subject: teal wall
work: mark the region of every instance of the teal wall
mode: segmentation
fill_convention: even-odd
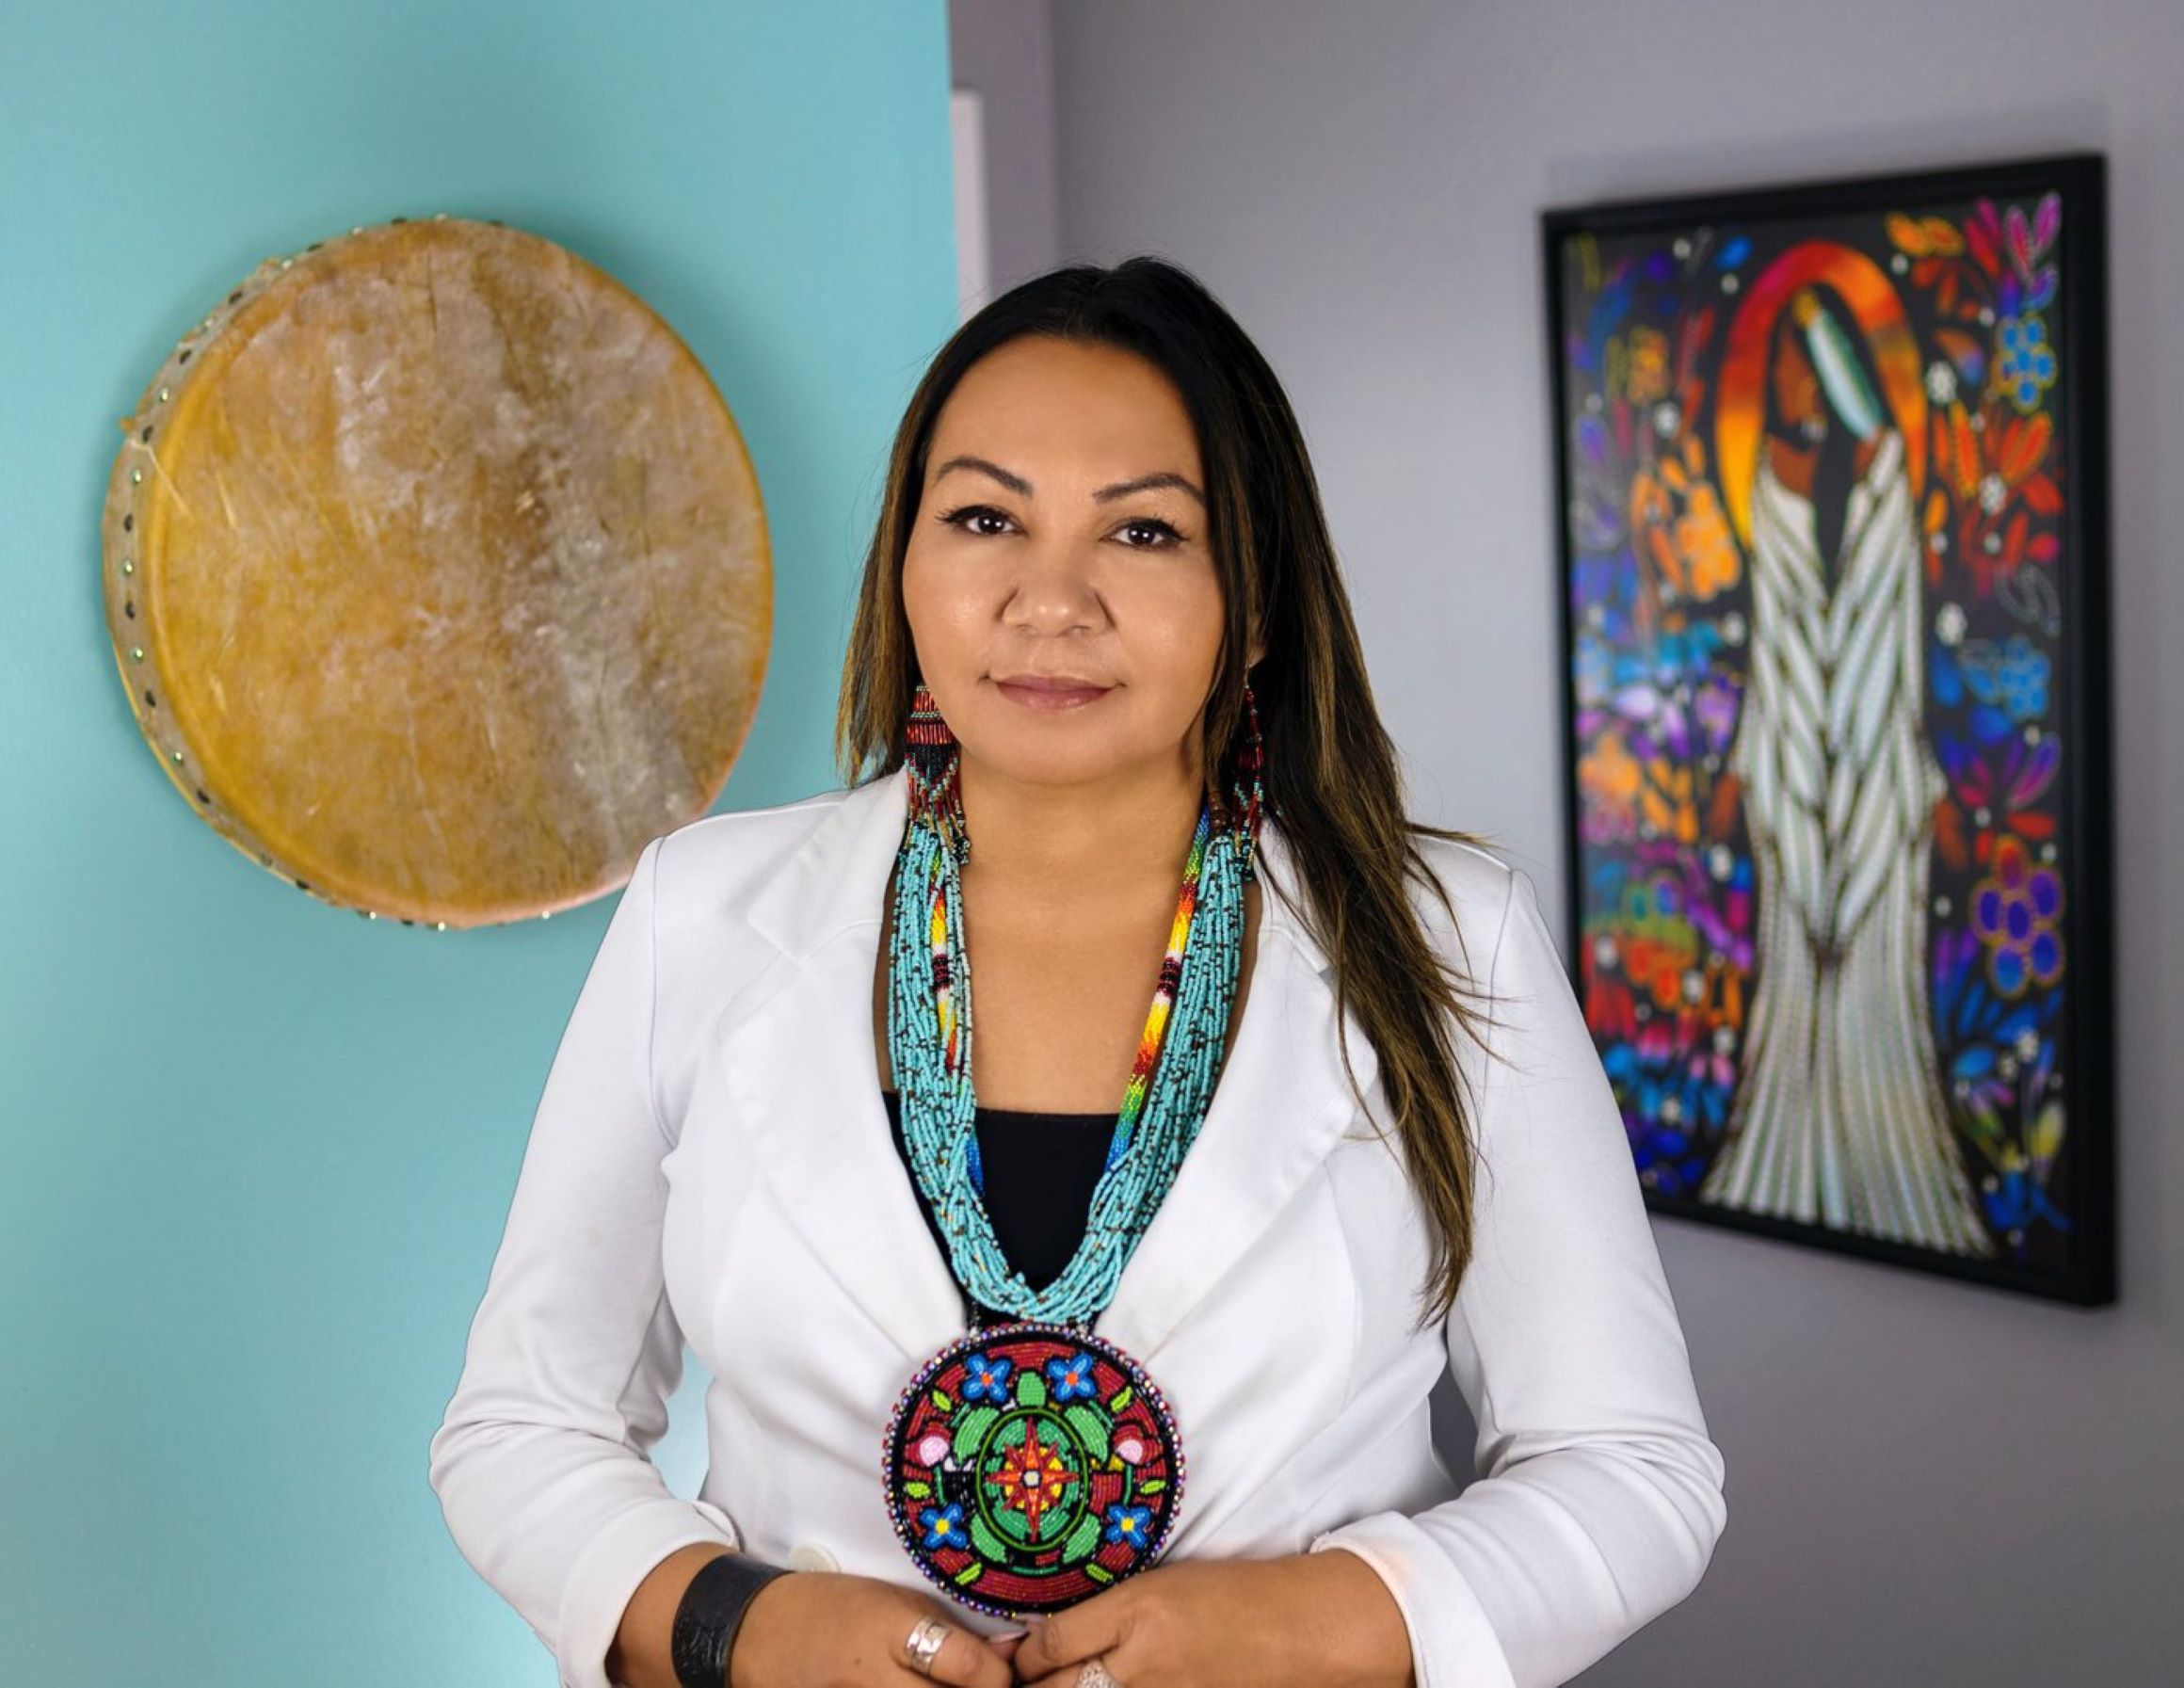
[[[196,818],[134,726],[103,629],[98,526],[121,419],[170,346],[262,259],[392,215],[493,217],[562,243],[635,289],[692,345],[739,418],[765,492],[778,577],[771,664],[756,722],[720,808],[779,802],[835,783],[827,748],[850,592],[899,409],[956,317],[942,0],[593,0],[10,5],[0,37],[0,1682],[55,1688],[542,1684],[554,1675],[536,1638],[456,1554],[426,1477],[426,1444],[453,1388],[549,1060],[614,900],[520,927],[445,935],[332,910],[254,865]],[[693,1493],[704,1468],[699,1375],[692,1368],[659,1460],[679,1492]]]

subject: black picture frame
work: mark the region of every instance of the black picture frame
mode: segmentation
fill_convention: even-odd
[[[1539,213],[1550,382],[1567,961],[1622,1108],[1649,1211],[2085,1307],[2116,1299],[2106,207],[2106,158],[2074,154],[1549,208]],[[1712,1023],[1681,1001],[1649,1024],[1667,958],[1688,953]],[[1941,779],[1919,846],[1912,818],[1927,756]],[[1910,1020],[1891,1014],[1915,966],[1921,1005]],[[1929,1061],[1891,1026],[1926,1025]],[[1782,957],[1763,1018],[1764,956]],[[2020,717],[2044,693],[2048,728]],[[1964,831],[1951,807],[1988,820]]]

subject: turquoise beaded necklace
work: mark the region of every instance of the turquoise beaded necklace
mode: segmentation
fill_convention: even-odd
[[[972,1303],[1014,1314],[1013,1322],[972,1328],[924,1362],[897,1398],[883,1444],[882,1468],[893,1532],[923,1574],[959,1602],[1004,1617],[1063,1609],[1152,1564],[1176,1518],[1185,1475],[1180,1437],[1163,1394],[1134,1358],[1092,1330],[1202,1125],[1226,1046],[1242,955],[1245,887],[1256,876],[1257,794],[1245,801],[1241,825],[1217,825],[1210,803],[1202,802],[1146,1026],[1078,1248],[1054,1280],[1036,1291],[1004,1258],[986,1207],[972,1072],[972,1014],[960,872],[971,852],[954,755],[912,760],[910,802],[893,880],[888,980],[889,1045],[910,1168],[940,1224],[952,1273]]]
[[[972,1071],[973,1024],[958,871],[969,851],[915,815],[907,825],[897,871],[889,989],[890,1047],[911,1166],[941,1226],[956,1279],[981,1304],[1029,1318],[1086,1322],[1112,1299],[1122,1271],[1201,1127],[1224,1050],[1241,957],[1245,866],[1234,833],[1213,828],[1210,808],[1202,803],[1150,1011],[1078,1249],[1055,1279],[1036,1292],[1004,1259],[985,1204]]]

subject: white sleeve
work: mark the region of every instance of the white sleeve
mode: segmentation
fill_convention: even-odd
[[[1417,1688],[1548,1688],[1566,1682],[1694,1590],[1726,1523],[1723,1455],[1709,1435],[1614,1097],[1529,876],[1514,867],[1490,973],[1497,1019],[1473,1137],[1487,1166],[1474,1192],[1475,1253],[1444,1327],[1453,1370],[1477,1424],[1477,1478],[1456,1497],[1413,1516],[1390,1509],[1315,1535],[1309,1551],[1346,1547],[1367,1560],[1389,1586],[1409,1630]]]
[[[654,984],[653,911],[660,838],[646,844],[614,912],[558,1046],[535,1117],[499,1249],[470,1330],[464,1370],[429,1448],[429,1479],[458,1549],[484,1581],[513,1607],[555,1656],[564,1688],[610,1688],[603,1662],[630,1597],[649,1571],[677,1548],[702,1541],[740,1548],[739,1533],[719,1507],[673,1496],[649,1455],[667,1425],[666,1402],[682,1375],[682,1336],[663,1290],[661,1161],[670,1143],[653,1102],[650,1053]]]

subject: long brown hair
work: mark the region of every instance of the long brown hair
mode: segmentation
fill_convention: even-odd
[[[1481,836],[1408,820],[1397,753],[1378,716],[1305,443],[1286,396],[1265,359],[1201,282],[1172,262],[1138,255],[1111,267],[1073,265],[1030,279],[992,300],[956,330],[926,368],[895,434],[882,502],[864,568],[844,664],[835,737],[836,760],[850,785],[899,769],[917,667],[900,582],[937,416],[960,378],[986,354],[1024,334],[1107,344],[1145,357],[1172,379],[1194,420],[1207,479],[1208,540],[1226,599],[1226,632],[1203,718],[1204,768],[1227,768],[1243,730],[1243,681],[1255,624],[1266,645],[1251,675],[1265,756],[1264,789],[1313,908],[1284,898],[1331,959],[1339,1023],[1352,1013],[1371,1042],[1401,1136],[1407,1171],[1432,1223],[1434,1295],[1422,1319],[1446,1315],[1472,1254],[1470,1114],[1453,1033],[1479,1037],[1473,985],[1458,967],[1445,968],[1405,889],[1406,877],[1430,887],[1455,922],[1452,901],[1413,840],[1421,835],[1478,845]],[[1355,1093],[1357,1085],[1343,1028],[1341,1053]]]

